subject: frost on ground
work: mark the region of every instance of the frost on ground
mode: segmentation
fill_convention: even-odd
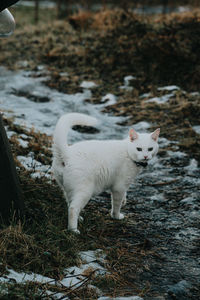
[[[55,279],[33,273],[28,274],[23,272],[21,273],[15,271],[11,269],[7,269],[8,274],[0,277],[0,283],[6,283],[10,284],[15,283],[25,284],[27,282],[32,282],[44,284],[47,284],[51,286],[58,286],[75,289],[84,284],[83,283],[88,281],[88,277],[93,273],[93,277],[101,274],[106,274],[107,270],[103,266],[105,263],[105,256],[102,251],[99,249],[95,251],[86,251],[80,252],[80,256],[82,261],[82,263],[79,267],[75,266],[76,267],[71,267],[65,270],[65,274],[63,279],[57,282]]]
[[[38,177],[39,178],[44,176],[45,177],[51,178],[51,172],[50,174],[51,166],[49,165],[45,165],[38,161],[34,159],[34,154],[35,153],[31,152],[27,155],[29,156],[17,156],[18,161],[21,163],[26,170],[31,171],[31,177],[34,178]]]
[[[132,263],[128,264],[129,271],[125,276],[132,282],[137,283],[137,287],[142,289],[147,281],[151,283],[153,296],[147,299],[157,299],[158,294],[168,297],[172,292],[177,297],[182,296],[181,300],[190,299],[190,290],[199,284],[200,268],[197,260],[200,235],[199,227],[200,211],[199,191],[200,181],[200,172],[197,160],[180,150],[177,141],[171,141],[162,137],[162,129],[161,127],[160,150],[158,155],[140,175],[128,192],[128,205],[123,209],[127,215],[122,233],[119,224],[115,230],[119,231],[117,235],[111,238],[111,244],[121,241],[130,250],[137,245],[141,245],[141,253],[147,253],[147,258],[143,255],[142,267],[136,272],[137,264]],[[16,124],[24,125],[29,130],[33,127],[37,130],[51,136],[57,120],[65,112],[76,111],[91,114],[102,122],[99,126],[100,132],[93,134],[70,131],[70,143],[84,139],[109,139],[126,137],[129,127],[117,125],[127,119],[126,117],[114,117],[100,112],[104,102],[110,105],[118,103],[118,99],[115,95],[108,93],[96,106],[84,101],[92,96],[93,86],[84,83],[83,92],[72,95],[63,94],[45,87],[42,83],[42,78],[31,78],[27,72],[12,73],[4,69],[3,74],[0,73],[2,89],[0,91],[0,107],[8,117],[13,117]],[[104,265],[104,257],[93,250],[80,253],[83,262],[80,267],[75,266],[65,270],[65,277],[59,283],[64,286],[78,286],[88,277],[88,270],[100,275],[107,274],[108,271]],[[44,164],[38,160],[33,152],[29,151],[27,155],[18,155],[18,159],[25,168],[32,173],[31,177],[42,176],[50,176],[49,172],[50,164]],[[159,87],[159,92],[171,93],[154,98],[150,93],[139,97],[161,107],[172,98],[179,89],[175,86]],[[55,285],[55,279],[47,278],[34,274],[17,273],[9,268],[9,274],[4,276],[1,281],[7,283],[12,278],[26,282],[26,280],[45,282]],[[137,131],[149,131],[154,124],[143,120],[133,125]],[[21,148],[25,150],[29,140],[26,135],[16,136]],[[34,89],[36,97],[44,96],[51,100],[48,102],[34,102],[30,98]],[[99,199],[102,197],[107,209],[108,204],[107,197],[103,195],[92,200],[99,205]],[[124,86],[128,86],[133,78],[129,77],[124,80]],[[8,131],[9,138],[14,138],[17,132]],[[140,300],[139,296],[125,297],[125,299]],[[194,130],[199,131],[199,124],[195,124]],[[29,100],[23,92],[28,90]],[[13,87],[20,92],[13,94]],[[100,300],[110,298],[101,296]]]

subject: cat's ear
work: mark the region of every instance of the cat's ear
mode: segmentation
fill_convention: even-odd
[[[132,142],[138,138],[138,135],[136,131],[132,128],[129,130],[129,137],[131,142]]]
[[[152,139],[157,142],[160,132],[160,128],[156,129],[151,135]]]

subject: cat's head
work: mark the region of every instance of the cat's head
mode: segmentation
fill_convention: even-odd
[[[149,133],[141,133],[143,134],[138,133],[133,129],[131,128],[129,132],[129,136],[128,151],[130,158],[138,162],[145,161],[147,161],[151,159],[157,154],[159,146],[158,145],[158,139],[160,131],[160,128],[156,129],[153,133],[147,134]]]

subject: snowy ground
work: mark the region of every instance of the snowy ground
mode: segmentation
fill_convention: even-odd
[[[170,278],[167,284],[161,284],[163,291],[183,294],[180,299],[187,299],[187,291],[200,277],[200,261],[196,261],[195,253],[197,243],[200,238],[200,231],[197,225],[200,215],[199,191],[200,181],[198,164],[196,160],[179,151],[176,141],[169,141],[163,138],[161,128],[160,149],[164,151],[164,155],[155,159],[143,173],[138,177],[138,181],[131,188],[128,194],[129,215],[143,212],[142,218],[149,221],[150,229],[155,228],[161,232],[170,231],[170,245],[166,246],[168,252],[168,260],[163,268],[165,276],[172,270],[174,276],[170,286]],[[95,86],[92,82],[82,82],[83,92],[72,95],[67,95],[48,88],[42,84],[43,77],[33,78],[34,73],[24,72],[11,72],[0,67],[0,108],[7,117],[14,117],[15,123],[40,131],[51,136],[56,123],[59,117],[64,113],[75,111],[90,114],[100,120],[99,128],[101,132],[93,134],[82,134],[73,130],[70,135],[70,143],[83,139],[97,139],[122,138],[126,136],[129,128],[116,125],[125,118],[113,117],[100,112],[104,104],[93,105],[84,101],[90,97]],[[74,267],[75,276],[71,278],[67,277],[72,270],[67,270],[67,275],[61,284],[68,285],[78,284],[77,274],[84,272],[90,265],[99,272],[107,272],[98,262],[94,253],[82,253],[86,262],[81,268]],[[31,151],[28,156],[18,158],[26,168],[33,171],[33,177],[39,174],[48,174],[49,166],[45,166],[35,160]],[[55,283],[52,279],[42,277],[36,274],[18,274],[13,270],[9,270],[9,275],[0,279],[2,283],[7,282],[12,278],[17,282],[23,282],[27,280],[48,281]],[[168,101],[178,87],[174,86],[160,87],[169,93],[165,96],[147,99],[147,101],[154,102],[160,105]],[[152,125],[145,121],[133,125],[137,131],[147,131]],[[102,103],[109,98],[108,103],[114,103],[118,99],[109,92],[102,96]],[[27,146],[25,135],[17,137],[23,147]],[[123,88],[129,89],[128,78],[125,78]],[[121,299],[137,300],[142,299],[135,296]],[[198,134],[200,125],[196,125],[194,129]],[[165,151],[165,147],[170,146],[173,151]],[[45,101],[36,102],[32,99],[45,99]],[[178,276],[178,271],[183,272],[183,276]],[[99,300],[107,300],[107,297],[100,297]],[[173,244],[178,252],[174,254]],[[160,242],[164,248],[166,241]],[[12,136],[13,132],[8,132],[8,136]],[[171,264],[170,260],[174,259],[175,263]],[[138,220],[139,227],[142,220]],[[44,71],[41,66],[40,72]],[[156,236],[151,239],[156,240]],[[91,255],[91,260],[87,261]]]

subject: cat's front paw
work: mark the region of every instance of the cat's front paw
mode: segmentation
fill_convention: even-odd
[[[77,229],[71,229],[70,231],[76,234],[80,234],[80,231]]]
[[[120,213],[118,219],[120,220],[124,219],[124,214]]]
[[[120,220],[124,219],[124,214],[120,213],[119,214],[115,214],[111,212],[111,216],[113,219],[117,219]]]

